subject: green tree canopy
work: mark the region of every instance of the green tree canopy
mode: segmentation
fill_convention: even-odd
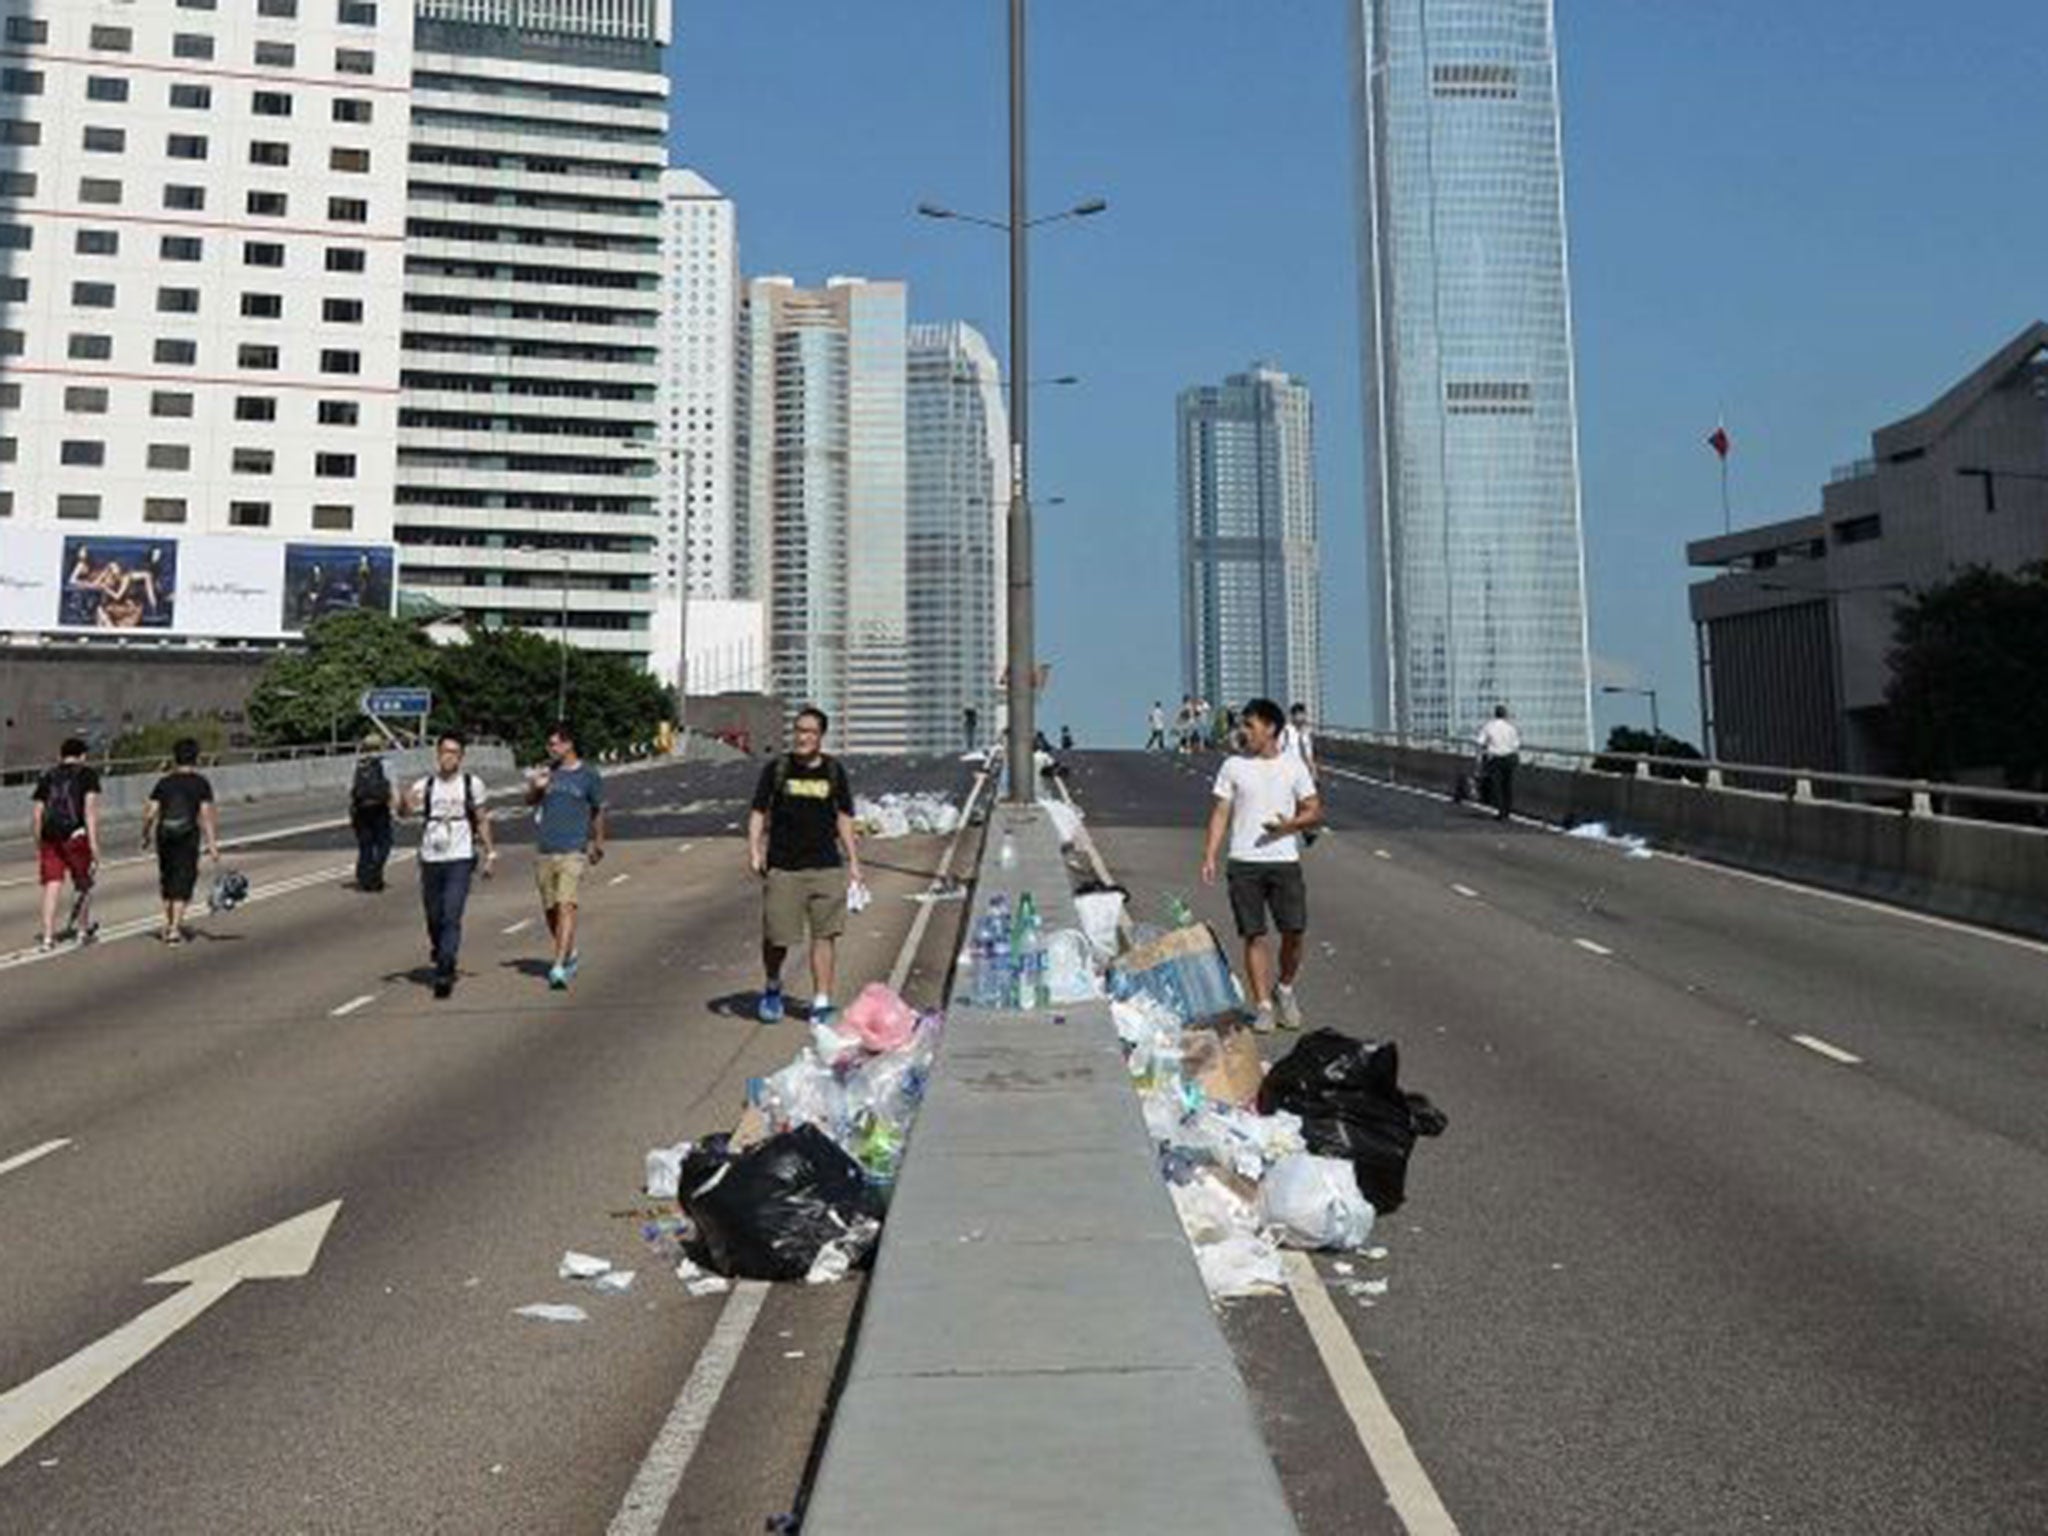
[[[266,667],[249,701],[250,724],[260,739],[274,744],[325,741],[336,728],[345,741],[369,727],[354,707],[364,689],[375,687],[432,687],[434,682],[437,650],[414,625],[369,610],[334,613],[319,620],[307,631],[305,650],[278,655]]]
[[[1918,594],[1896,611],[1888,702],[1893,743],[1904,771],[1915,777],[1950,780],[1969,770],[1998,769],[2011,787],[2036,787],[2048,769],[2048,597],[2048,565],[2036,565],[2014,575],[1977,567]]]
[[[539,757],[554,717],[562,649],[556,641],[526,630],[503,629],[474,632],[469,644],[448,647],[439,653],[440,703],[436,717],[505,740],[523,760]],[[580,750],[591,755],[624,750],[652,739],[667,710],[667,694],[658,681],[627,658],[569,648],[567,674],[567,714],[576,729]]]

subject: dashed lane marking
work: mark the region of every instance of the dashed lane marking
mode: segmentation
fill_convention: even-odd
[[[1594,941],[1584,938],[1575,938],[1573,941],[1576,946],[1587,952],[1600,957],[1610,957],[1614,954],[1613,950]]]
[[[1374,857],[1384,860],[1392,860],[1392,855],[1388,850],[1384,849],[1374,849]]]
[[[338,1006],[330,1011],[330,1017],[341,1018],[352,1014],[375,1001],[375,994],[362,994]]]
[[[609,880],[608,885],[613,886],[617,886],[627,882],[631,878],[630,873],[622,872],[615,875]]]
[[[1862,1064],[1863,1058],[1817,1037],[1805,1034],[1794,1034],[1791,1038],[1794,1042],[1824,1057],[1839,1063],[1849,1065]]]
[[[687,854],[694,850],[694,843],[684,843],[677,848],[676,852],[679,854]]]
[[[1453,883],[1450,888],[1455,893],[1462,897],[1475,900],[1479,894],[1476,890],[1462,884]]]
[[[531,916],[517,920],[500,931],[507,936],[515,935],[530,927],[535,920]]]
[[[16,1171],[72,1144],[70,1138],[56,1138],[0,1161],[0,1176]]]

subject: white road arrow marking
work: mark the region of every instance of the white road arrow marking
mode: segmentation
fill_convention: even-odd
[[[246,1280],[300,1278],[310,1271],[341,1202],[336,1200],[153,1277],[146,1283],[183,1286],[182,1290],[57,1365],[0,1397],[0,1469],[8,1464]]]

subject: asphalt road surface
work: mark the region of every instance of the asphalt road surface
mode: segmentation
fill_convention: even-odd
[[[1318,1260],[1339,1310],[1454,1522],[1464,1532],[2007,1532],[2048,1530],[2048,1116],[2048,949],[1667,858],[1629,859],[1616,849],[1333,774],[1324,781],[1332,830],[1309,854],[1310,948],[1300,988],[1309,1022],[1400,1042],[1405,1085],[1426,1092],[1451,1115],[1448,1134],[1417,1146],[1406,1205],[1379,1224],[1385,1262]],[[1305,1532],[1397,1531],[1292,1302],[1285,1298],[1229,1304],[1225,1320]],[[1146,918],[1177,892],[1228,935],[1223,893],[1199,886],[1200,827],[1216,762],[1106,754],[1077,757],[1071,782],[1107,862]],[[1348,1294],[1372,1276],[1389,1281],[1382,1297]]]
[[[645,1149],[731,1127],[750,1077],[776,1070],[804,1044],[803,1024],[756,1025],[758,901],[739,838],[751,768],[656,768],[613,777],[613,852],[586,880],[582,973],[567,994],[548,992],[526,817],[500,821],[508,856],[469,903],[461,985],[451,1002],[432,1000],[412,869],[397,865],[382,896],[347,889],[353,847],[340,827],[308,829],[236,852],[256,898],[234,914],[198,918],[199,941],[168,950],[140,932],[42,960],[18,952],[34,935],[34,888],[17,866],[0,893],[0,1393],[59,1379],[135,1319],[185,1307],[204,1287],[147,1282],[231,1243],[340,1201],[309,1274],[241,1283],[179,1326],[47,1433],[10,1455],[0,1403],[0,1529],[13,1532],[572,1532],[607,1528],[727,1303],[691,1297],[640,1235]],[[796,1503],[861,1283],[770,1291],[662,1529],[751,1533]],[[943,849],[937,838],[871,843],[867,866],[878,897],[842,946],[841,993],[890,971]],[[112,936],[149,922],[154,872],[140,863],[110,869],[101,918]],[[967,789],[959,764],[855,764],[856,787]],[[573,1247],[639,1271],[625,1294],[599,1295],[556,1278],[557,1259]],[[932,999],[955,934],[936,921],[908,990]],[[319,804],[238,810],[229,831],[301,826]],[[580,1304],[590,1321],[552,1324],[513,1315],[521,1305]]]

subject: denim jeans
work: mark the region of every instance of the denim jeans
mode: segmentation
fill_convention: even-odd
[[[393,845],[393,829],[391,816],[387,812],[382,814],[365,814],[357,817],[354,828],[358,846],[358,857],[356,867],[356,883],[359,890],[377,890],[383,887],[385,870]]]
[[[430,944],[437,976],[451,979],[455,976],[462,934],[462,921],[475,865],[473,860],[434,862],[424,861],[419,864],[422,895]]]

